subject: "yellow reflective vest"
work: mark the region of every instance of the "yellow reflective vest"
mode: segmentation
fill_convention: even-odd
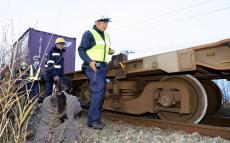
[[[98,32],[94,29],[90,30],[89,30],[92,34],[95,40],[96,44],[90,49],[86,51],[87,55],[89,56],[91,60],[96,61],[104,62],[108,62],[108,54],[110,45],[110,41],[109,36],[105,31],[104,34],[105,40],[103,40],[103,39]]]
[[[32,80],[36,80],[34,81],[39,80],[40,73],[41,69],[39,66],[38,69],[34,71],[33,65],[30,65],[30,74],[29,79]],[[36,73],[33,72],[37,71],[36,72]]]

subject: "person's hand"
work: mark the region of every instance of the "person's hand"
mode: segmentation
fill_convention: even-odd
[[[91,61],[89,64],[89,65],[96,73],[97,69],[96,66],[96,62],[95,61]]]
[[[115,53],[114,49],[109,48],[111,49],[109,49],[109,54],[112,55]]]
[[[55,76],[54,79],[54,81],[58,81],[59,80],[59,76]]]

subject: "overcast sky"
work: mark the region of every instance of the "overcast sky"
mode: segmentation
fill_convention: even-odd
[[[30,27],[40,30],[77,38],[77,48],[84,32],[92,27],[98,15],[105,14],[111,17],[113,22],[109,24],[107,31],[110,35],[112,44],[111,48],[115,49],[117,54],[118,53],[123,50],[131,50],[136,53],[130,55],[130,58],[136,58],[154,54],[160,53],[207,43],[217,41],[226,38],[230,38],[230,0],[0,0],[0,27],[6,27],[12,20],[14,27],[15,39],[19,38],[26,30]],[[76,69],[78,69],[82,62],[77,54],[76,61]],[[0,41],[2,38],[0,34]]]

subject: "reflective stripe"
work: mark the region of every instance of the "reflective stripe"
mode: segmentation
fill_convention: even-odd
[[[60,53],[52,53],[52,56],[60,56]]]
[[[48,65],[45,65],[45,67],[48,67]]]
[[[41,69],[40,66],[37,70],[36,74],[34,78],[36,80],[38,80]]]
[[[54,68],[61,68],[61,65],[54,65]]]
[[[32,65],[30,65],[30,74],[29,79],[32,80],[38,80],[40,73],[41,70],[40,67],[36,70],[36,73],[34,77],[34,70]]]
[[[52,60],[49,60],[48,59],[47,64],[51,63],[55,63],[56,62]]]
[[[33,68],[31,64],[30,66],[30,74],[29,79],[33,79],[34,73],[33,72]]]

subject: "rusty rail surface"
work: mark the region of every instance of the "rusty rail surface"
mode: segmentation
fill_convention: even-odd
[[[163,121],[156,119],[151,119],[142,117],[138,117],[127,115],[119,114],[115,113],[111,113],[103,112],[102,115],[103,119],[105,119],[116,122],[119,121],[124,121],[122,122],[141,126],[145,126],[149,127],[149,126],[153,127],[157,127],[162,129],[181,130],[186,132],[189,133],[197,132],[202,135],[206,136],[215,137],[219,136],[225,139],[230,139],[230,128],[228,127],[223,127],[207,125],[195,124],[191,124],[175,122],[167,121]],[[86,115],[88,113],[85,111],[82,113]]]

